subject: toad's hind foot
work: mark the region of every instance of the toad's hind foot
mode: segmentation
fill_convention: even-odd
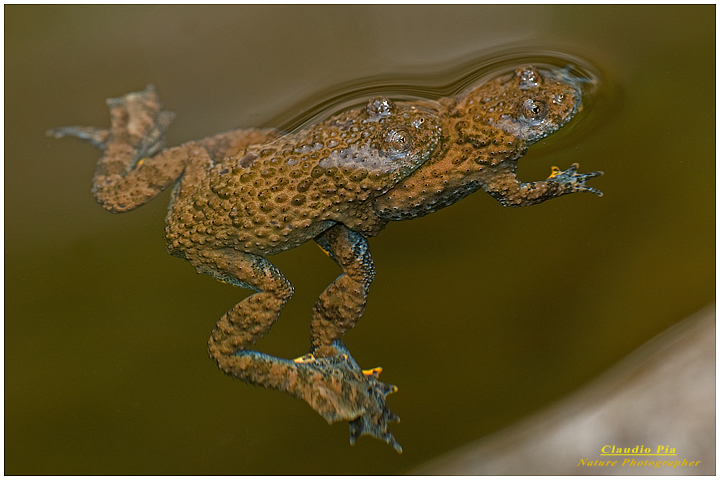
[[[76,137],[91,144],[95,147],[104,151],[107,140],[108,140],[109,130],[92,127],[71,126],[69,127],[60,127],[53,129],[47,130],[46,134],[55,138],[62,138],[68,136]]]
[[[158,96],[153,85],[148,85],[144,91],[130,93],[121,97],[108,99],[106,103],[110,109],[113,125],[110,131],[124,138],[122,140],[132,145],[138,159],[152,156],[163,147],[165,133],[175,116],[173,112],[163,110]]]
[[[107,103],[111,113],[112,127],[108,129],[75,126],[50,129],[46,133],[51,136],[58,138],[69,136],[76,137],[91,144],[97,148],[104,151],[108,148],[108,143],[114,141],[119,144],[130,146],[134,152],[136,159],[152,156],[162,148],[164,136],[175,115],[173,112],[161,110],[161,105],[157,93],[152,85],[148,85],[144,91],[129,93],[121,97],[108,99]]]
[[[341,342],[337,340],[333,343],[338,355],[318,358],[310,355],[294,360],[298,373],[298,380],[292,393],[303,399],[330,423],[339,420],[348,420],[350,424],[350,443],[354,444],[359,436],[370,435],[384,441],[393,447],[399,453],[403,452],[401,446],[397,443],[388,426],[388,422],[399,422],[399,417],[386,406],[386,396],[397,391],[397,387],[377,380],[381,369],[362,370]]]

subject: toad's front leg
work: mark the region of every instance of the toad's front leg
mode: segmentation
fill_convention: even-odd
[[[546,180],[526,183],[520,182],[515,173],[514,165],[502,169],[495,169],[486,175],[482,184],[484,189],[504,206],[527,206],[543,202],[549,199],[576,192],[587,192],[602,196],[602,191],[584,184],[589,179],[603,175],[601,171],[592,172],[585,174],[576,172],[579,164],[575,163],[564,172],[553,166],[551,174]]]

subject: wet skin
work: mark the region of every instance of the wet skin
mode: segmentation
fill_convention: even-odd
[[[554,166],[548,179],[523,184],[516,176],[517,161],[532,144],[558,130],[576,114],[582,101],[577,81],[562,70],[548,71],[527,66],[479,85],[458,96],[434,101],[396,102],[383,98],[372,98],[365,107],[345,111],[295,133],[284,135],[273,129],[236,130],[163,150],[163,137],[174,115],[162,109],[153,87],[110,100],[111,128],[66,127],[49,132],[57,137],[75,135],[102,150],[93,181],[93,192],[100,205],[112,212],[126,212],[146,203],[172,184],[174,188],[166,222],[167,251],[190,262],[197,270],[221,281],[256,291],[229,310],[218,322],[208,343],[209,354],[226,373],[250,383],[280,390],[304,400],[328,421],[349,420],[352,444],[363,433],[377,437],[401,451],[386,423],[400,419],[386,407],[385,397],[398,389],[377,379],[381,369],[361,370],[340,340],[362,315],[374,270],[366,238],[377,235],[389,221],[416,218],[452,204],[481,188],[506,206],[526,206],[574,192],[601,193],[584,182],[603,173],[578,174],[576,164],[562,172]],[[268,331],[293,293],[293,287],[266,257],[292,248],[313,238],[344,271],[320,296],[312,312],[310,354],[294,360],[281,359],[249,349]]]

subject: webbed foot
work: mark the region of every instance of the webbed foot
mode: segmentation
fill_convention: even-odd
[[[302,392],[292,392],[302,398],[330,423],[339,420],[348,420],[350,424],[350,443],[354,444],[359,436],[370,435],[384,441],[393,447],[400,454],[403,448],[397,443],[388,426],[389,421],[399,422],[399,417],[386,406],[386,396],[397,391],[397,387],[377,380],[381,369],[362,370],[341,342],[337,340],[332,344],[337,351],[337,355],[321,358],[308,355],[295,359],[299,379],[304,380],[296,382],[296,387],[300,387]]]
[[[164,135],[175,116],[173,112],[161,110],[161,103],[153,85],[148,85],[144,91],[130,93],[118,98],[110,98],[106,102],[110,109],[113,122],[112,134],[118,126],[122,130],[121,134],[127,135],[129,143],[133,145],[137,158],[142,158],[152,156],[163,147]]]
[[[585,183],[589,179],[604,175],[602,171],[591,172],[585,174],[577,173],[578,163],[575,163],[565,171],[561,171],[558,167],[552,167],[551,174],[546,181],[561,184],[566,189],[566,193],[579,192],[588,192],[593,193],[599,196],[603,195],[601,191],[595,188],[587,186]]]
[[[128,93],[124,96],[107,100],[112,120],[112,127],[108,129],[75,126],[50,129],[45,133],[56,138],[68,136],[76,137],[91,144],[101,150],[106,150],[109,143],[116,137],[124,144],[132,146],[137,159],[152,156],[163,147],[163,137],[175,115],[171,112],[162,110],[159,98],[151,84],[144,91]]]
[[[101,150],[105,150],[105,145],[107,141],[109,133],[109,129],[101,129],[93,127],[70,126],[46,130],[46,134],[57,139],[69,136],[76,137],[91,144],[95,147]]]

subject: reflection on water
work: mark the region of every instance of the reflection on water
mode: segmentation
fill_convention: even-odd
[[[372,6],[108,7],[10,6],[6,8],[5,243],[5,354],[6,472],[11,474],[186,473],[209,474],[368,474],[404,472],[444,452],[495,431],[579,387],[665,328],[714,299],[714,124],[715,44],[714,6],[450,6]],[[370,243],[377,272],[365,315],[345,340],[360,365],[383,365],[383,380],[400,387],[389,404],[404,420],[392,430],[405,449],[401,457],[381,443],[362,438],[350,449],[345,423],[329,426],[310,409],[289,397],[227,380],[206,356],[205,342],[216,320],[248,292],[193,274],[192,267],[165,254],[162,232],[168,194],[137,211],[113,217],[96,205],[89,190],[96,153],[89,147],[44,138],[46,129],[74,123],[107,126],[107,111],[101,100],[155,84],[169,109],[179,114],[169,133],[170,145],[236,128],[278,126],[291,130],[379,93],[399,98],[440,98],[521,63],[573,68],[599,85],[572,124],[530,148],[517,173],[525,182],[548,177],[552,165],[606,171],[596,182],[606,196],[573,196],[530,208],[504,209],[482,192],[421,220],[394,223]],[[306,352],[310,311],[317,296],[340,272],[311,243],[272,258],[298,289],[277,324],[262,342],[262,351],[292,359]]]

